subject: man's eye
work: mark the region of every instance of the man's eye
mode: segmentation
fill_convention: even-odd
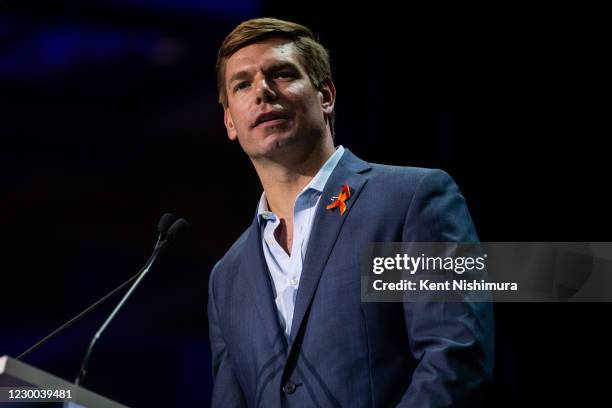
[[[248,82],[241,82],[234,87],[234,91],[237,91],[246,88],[247,85],[248,87]]]
[[[275,78],[290,78],[294,77],[293,73],[288,71],[282,71],[275,74],[274,75]]]

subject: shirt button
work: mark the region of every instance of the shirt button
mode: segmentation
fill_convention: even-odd
[[[292,394],[295,390],[296,389],[296,385],[293,382],[289,381],[283,387],[283,391],[288,394]]]
[[[298,282],[299,282],[298,279],[294,279],[296,278],[292,279],[291,279],[289,283],[293,286],[297,286]]]

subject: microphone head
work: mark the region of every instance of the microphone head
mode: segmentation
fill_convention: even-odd
[[[168,228],[167,234],[169,238],[173,238],[178,234],[184,230],[189,227],[189,223],[183,218],[181,218],[173,222],[169,229]]]
[[[161,217],[158,223],[157,229],[159,234],[166,234],[166,233],[176,218],[173,214],[169,213],[164,213]]]

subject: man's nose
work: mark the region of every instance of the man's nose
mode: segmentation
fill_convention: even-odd
[[[257,82],[256,91],[257,102],[259,103],[268,101],[272,100],[276,98],[276,93],[269,84],[267,78],[263,78]]]

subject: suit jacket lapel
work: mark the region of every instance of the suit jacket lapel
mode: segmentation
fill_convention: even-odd
[[[371,168],[369,164],[359,159],[346,149],[341,159],[328,180],[324,189],[316,212],[301,276],[295,304],[290,337],[290,344],[291,350],[298,331],[302,325],[325,266],[333,248],[343,224],[347,218],[351,216],[351,209],[357,199],[368,178],[361,173]],[[351,197],[346,201],[347,211],[341,216],[337,208],[332,210],[325,210],[326,206],[331,203],[330,198],[334,196],[338,196],[343,184],[348,184],[351,191]]]
[[[270,274],[263,254],[260,227],[256,215],[250,228],[245,244],[245,248],[240,261],[240,276],[246,277],[250,284],[255,306],[261,318],[262,327],[269,339],[274,353],[284,352],[286,349],[286,338],[278,320],[277,312],[274,300],[274,292],[271,285],[270,279]]]

